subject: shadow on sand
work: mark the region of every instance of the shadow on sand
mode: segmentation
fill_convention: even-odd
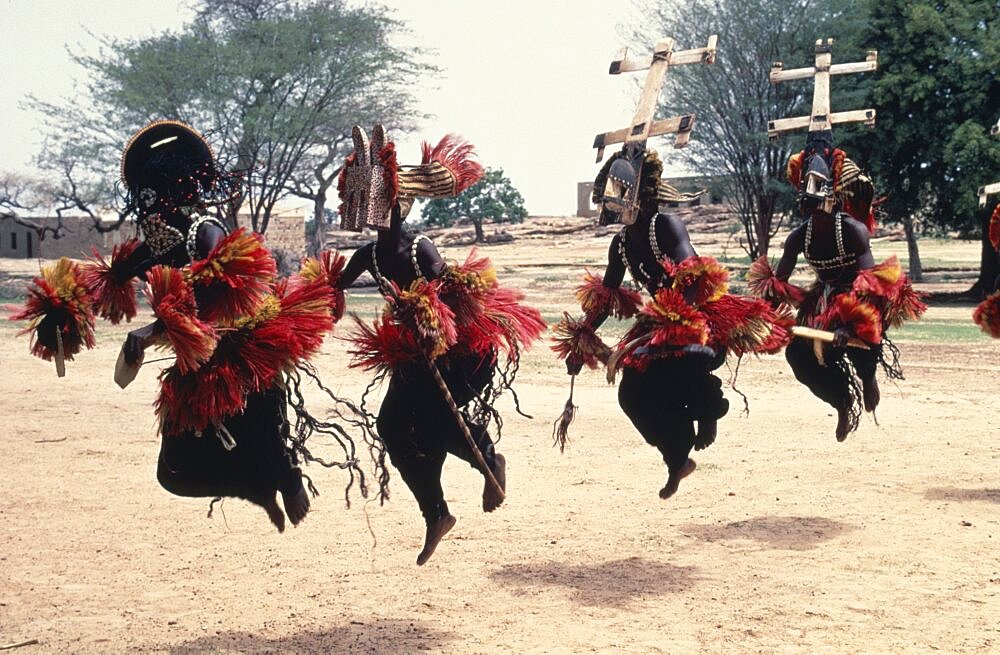
[[[694,567],[678,566],[638,557],[593,564],[570,564],[559,562],[507,565],[493,572],[491,576],[498,584],[526,587],[553,586],[566,588],[572,592],[571,600],[582,605],[622,607],[636,599],[682,592],[693,584],[696,580]]]
[[[763,548],[800,551],[812,549],[822,543],[854,529],[856,526],[817,516],[762,516],[721,525],[688,524],[679,528],[684,534],[704,541],[713,542],[744,539],[758,542]]]
[[[928,489],[925,494],[925,498],[929,500],[954,501],[960,502],[979,501],[996,503],[1000,504],[1000,488],[969,489],[953,487],[938,487]]]
[[[242,631],[231,631],[205,636],[182,643],[164,647],[166,651],[174,655],[190,655],[206,653],[276,653],[316,654],[341,653],[404,653],[428,650],[439,651],[456,638],[453,634],[436,630],[418,621],[373,618],[365,621],[352,622],[325,630],[306,631],[282,637],[269,637]]]

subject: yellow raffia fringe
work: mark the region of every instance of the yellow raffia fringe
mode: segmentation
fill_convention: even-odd
[[[266,296],[253,314],[242,317],[233,322],[233,327],[240,330],[253,330],[261,324],[278,316],[281,311],[281,304],[279,299],[275,296],[270,294]]]
[[[323,274],[322,266],[320,260],[314,257],[308,257],[303,263],[299,272],[300,277],[310,282],[318,280]]]

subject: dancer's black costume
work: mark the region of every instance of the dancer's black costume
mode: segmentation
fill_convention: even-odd
[[[433,148],[425,143],[421,165],[406,167],[396,165],[394,146],[377,124],[370,140],[362,128],[354,128],[355,149],[346,162],[340,185],[342,227],[359,230],[367,225],[379,230],[377,240],[355,251],[338,284],[345,289],[363,272],[371,273],[388,304],[381,318],[371,325],[358,321],[359,332],[354,338],[355,365],[378,371],[378,376],[389,376],[388,388],[376,421],[377,432],[391,460],[417,501],[426,523],[425,545],[416,562],[423,565],[455,522],[444,499],[440,476],[447,453],[456,455],[484,474],[483,510],[493,512],[504,500],[506,477],[505,459],[496,450],[486,428],[490,420],[499,418],[492,401],[513,381],[508,372],[515,371],[522,351],[546,328],[538,312],[519,303],[523,294],[499,286],[492,265],[473,251],[463,265],[447,265],[429,239],[412,235],[401,227],[414,197],[453,197],[481,178],[483,170],[472,158],[472,147],[449,135]],[[500,350],[507,353],[498,384],[493,385]]]

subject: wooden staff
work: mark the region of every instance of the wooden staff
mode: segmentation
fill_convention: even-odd
[[[486,463],[481,451],[476,444],[460,411],[437,366],[425,352],[424,360],[447,404],[453,416],[468,444],[477,462],[480,466],[487,480],[495,489],[499,493],[501,501],[505,499],[505,493]],[[397,302],[399,298],[392,285],[386,284],[384,288]]]
[[[425,355],[425,361],[439,389],[443,395],[477,462],[480,466],[486,478],[499,494],[501,501],[505,499],[505,493],[487,464],[479,448],[476,444],[460,411],[436,364]]]
[[[61,328],[57,327],[55,332],[56,336],[56,345],[55,364],[58,378],[65,377],[65,355],[63,341],[61,333]]]
[[[825,359],[823,352],[823,343],[833,343],[835,336],[833,332],[802,326],[792,326],[791,331],[793,336],[812,339],[814,352],[818,362],[822,366],[826,366]],[[861,339],[851,337],[847,340],[847,346],[859,349],[870,350],[870,346]]]

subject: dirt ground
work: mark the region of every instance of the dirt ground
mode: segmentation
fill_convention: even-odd
[[[509,498],[501,510],[487,516],[480,509],[481,478],[457,459],[445,466],[445,493],[458,522],[426,567],[414,566],[424,531],[416,503],[395,476],[391,501],[382,507],[353,493],[350,510],[343,503],[344,474],[314,466],[307,470],[321,491],[303,525],[278,535],[259,508],[230,499],[206,519],[207,501],[169,496],[154,480],[158,443],[151,406],[158,364],[152,364],[124,392],[114,385],[111,372],[125,329],[101,326],[98,349],[81,354],[57,380],[52,365],[33,358],[12,324],[0,326],[0,451],[0,646],[37,639],[13,653],[397,653],[421,651],[456,653],[753,653],[1000,652],[1000,427],[996,418],[1000,346],[970,326],[971,306],[932,307],[923,326],[898,334],[906,381],[885,383],[877,424],[869,414],[845,444],[835,442],[833,412],[796,382],[782,356],[744,360],[737,384],[750,398],[750,416],[740,416],[737,393],[726,391],[735,408],[721,423],[717,444],[695,456],[700,466],[669,502],[656,497],[666,471],[655,450],[644,443],[617,406],[615,391],[594,371],[577,380],[578,416],[565,454],[551,446],[551,424],[567,398],[568,377],[542,344],[527,355],[516,387],[531,419],[521,418],[504,402],[505,427],[500,449],[508,459]],[[524,287],[550,320],[575,307],[568,293],[585,264],[600,270],[608,238],[573,238],[527,239],[488,249],[504,278]],[[343,395],[358,396],[368,377],[348,368],[344,342],[331,338],[319,363],[321,376]],[[370,318],[376,304],[370,292],[355,292],[348,304]],[[878,247],[879,255],[906,250],[900,243]],[[4,263],[15,274],[36,267]]]

